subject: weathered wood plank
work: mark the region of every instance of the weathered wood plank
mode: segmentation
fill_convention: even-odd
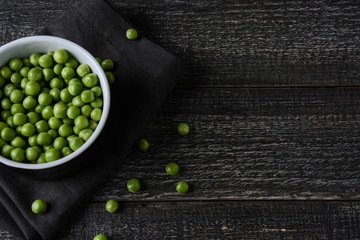
[[[106,182],[99,187],[94,195],[93,200],[103,201],[109,198],[134,201],[174,200],[237,199],[247,200],[254,199],[360,199],[360,181],[359,177],[360,149],[360,89],[275,89],[263,89],[185,90],[178,90],[171,94],[143,135],[150,143],[149,151],[143,152],[135,148],[128,158],[119,163],[119,167],[111,174]],[[140,178],[144,189],[134,195],[126,190],[126,181],[134,177]],[[165,172],[165,165],[170,161],[178,162],[181,169],[179,176],[168,176]],[[175,191],[175,185],[180,179],[190,183],[191,191],[183,196]],[[184,137],[177,134],[176,127],[179,122],[188,122],[192,129],[191,133]],[[112,147],[118,146],[115,139]]]
[[[104,208],[104,203],[86,204],[79,215],[62,228],[58,239],[92,240],[95,235],[102,233],[108,236],[110,240],[131,239],[248,239],[351,239],[360,239],[360,202],[289,202],[285,201],[255,202],[240,201],[238,202],[191,202],[135,203],[122,203],[119,211],[113,214],[107,213]],[[1,239],[6,240],[16,240],[5,231],[0,231]]]
[[[360,5],[358,1],[344,0],[333,2],[319,0],[313,1],[256,1],[226,2],[219,0],[191,1],[113,0],[121,12],[139,27],[144,34],[181,58],[190,69],[181,85],[236,86],[330,85],[360,85],[360,40]],[[73,2],[69,0],[47,1],[27,1],[19,0],[7,1],[1,0],[0,5],[0,44],[21,37],[31,35],[39,31],[43,26],[52,22],[60,15],[66,13],[66,7]]]

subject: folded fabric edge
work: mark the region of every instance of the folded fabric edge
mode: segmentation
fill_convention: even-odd
[[[8,227],[11,232],[11,233],[16,234],[23,238],[30,239],[37,239],[41,236],[39,234],[26,218],[21,212],[16,205],[10,198],[6,193],[2,187],[1,185],[0,187],[0,202],[2,210],[6,212],[4,213],[8,216],[7,220],[11,219],[9,220],[12,222],[7,223],[7,227],[5,224],[5,228]],[[4,218],[4,216],[1,217]],[[1,208],[0,211],[1,213]]]

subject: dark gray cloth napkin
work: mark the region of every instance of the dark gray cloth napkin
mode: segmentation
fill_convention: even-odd
[[[120,161],[126,156],[136,140],[140,137],[141,133],[162,102],[183,74],[184,70],[183,64],[175,57],[143,36],[133,41],[127,39],[125,33],[128,28],[132,27],[130,23],[124,20],[111,2],[100,0],[85,0],[85,1],[73,4],[64,15],[58,20],[45,27],[40,34],[58,36],[75,42],[81,45],[96,57],[113,59],[117,65],[114,73],[117,77],[117,83],[111,87],[112,99],[110,115],[101,138],[101,146],[86,162],[81,168],[67,176],[56,180],[42,180],[17,172],[10,171],[8,167],[0,165],[0,226],[25,239],[56,239],[60,227],[67,221],[79,204],[89,196],[96,185],[100,184],[116,165]],[[45,200],[48,204],[48,211],[41,215],[36,215],[31,212],[31,205],[34,200],[39,198]]]

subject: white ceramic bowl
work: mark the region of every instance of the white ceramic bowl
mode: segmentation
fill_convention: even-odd
[[[8,166],[19,169],[36,171],[37,170],[42,170],[56,167],[69,162],[78,156],[91,146],[103,129],[109,113],[110,107],[110,94],[109,85],[105,74],[100,65],[90,53],[82,47],[68,40],[57,37],[47,36],[32,36],[18,39],[8,43],[0,47],[0,66],[6,65],[11,58],[18,58],[29,57],[31,54],[36,52],[41,53],[46,53],[49,51],[54,51],[58,49],[65,49],[70,53],[81,63],[85,63],[89,65],[93,73],[97,74],[102,90],[103,104],[102,111],[102,115],[97,127],[89,139],[78,149],[69,155],[58,160],[52,162],[40,164],[22,163],[10,160],[0,155],[0,162]]]

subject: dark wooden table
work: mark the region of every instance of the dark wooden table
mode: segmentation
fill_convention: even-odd
[[[63,226],[58,239],[90,239],[102,232],[114,240],[121,239],[360,239],[360,2],[356,0],[318,1],[236,1],[206,0],[193,2],[178,0],[157,1],[151,0],[116,0],[116,4],[131,21],[149,38],[182,59],[188,67],[188,73],[166,100],[143,134],[151,146],[147,152],[140,152],[135,147],[131,153],[92,194],[68,225]],[[25,36],[31,35],[66,12],[67,5],[74,1],[66,0],[47,1],[0,0],[0,44]],[[126,181],[134,176],[141,180],[143,189],[134,195],[126,190]],[[166,175],[164,168],[169,161],[177,162],[181,168],[180,175],[173,177]],[[111,198],[120,201],[120,210],[114,214],[106,213],[104,203]],[[191,134],[185,137],[177,136],[176,127],[179,122],[188,122],[192,129]],[[175,186],[179,180],[188,181],[191,191],[183,195],[176,193]],[[17,239],[7,232],[0,230],[1,239]]]

